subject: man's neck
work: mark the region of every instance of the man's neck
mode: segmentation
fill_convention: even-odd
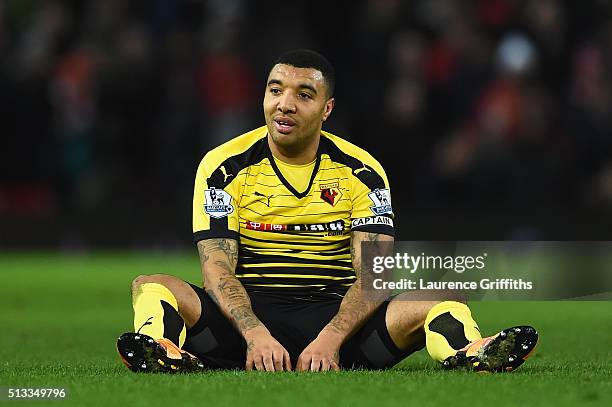
[[[274,158],[282,161],[288,164],[297,165],[302,165],[310,163],[315,160],[318,149],[320,137],[315,138],[313,142],[304,148],[296,149],[296,151],[291,151],[283,148],[275,144],[271,137],[268,134],[268,143]]]

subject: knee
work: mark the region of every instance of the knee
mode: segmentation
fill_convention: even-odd
[[[142,284],[149,283],[156,283],[163,284],[163,275],[159,274],[154,274],[152,275],[140,275],[135,278],[132,282],[131,284],[131,288],[132,292],[133,292],[139,288]]]

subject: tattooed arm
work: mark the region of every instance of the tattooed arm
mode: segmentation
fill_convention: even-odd
[[[272,371],[286,369],[291,370],[289,355],[282,345],[275,340],[267,329],[253,312],[250,299],[245,289],[235,275],[235,270],[238,258],[238,245],[237,240],[218,238],[202,240],[197,243],[206,292],[217,305],[221,311],[235,326],[244,338],[247,344],[246,370],[254,369]]]
[[[362,288],[362,269],[361,242],[391,242],[394,240],[392,236],[363,232],[353,232],[351,244],[351,251],[353,266],[357,278],[354,284],[350,287],[345,296],[336,315],[324,329],[336,334],[342,339],[342,343],[367,321],[384,300],[384,298],[376,299],[371,298],[367,300],[363,297]],[[387,251],[391,246],[387,245],[383,245],[379,251]]]
[[[362,292],[361,243],[365,241],[378,242],[393,242],[393,237],[386,235],[357,231],[352,233],[351,240],[351,251],[353,267],[357,278],[354,284],[350,287],[342,301],[338,312],[322,330],[314,341],[306,347],[298,359],[296,369],[301,370],[325,371],[330,369],[339,370],[339,350],[342,344],[365,323],[385,299],[365,299]],[[383,245],[383,250],[388,250],[391,246]]]

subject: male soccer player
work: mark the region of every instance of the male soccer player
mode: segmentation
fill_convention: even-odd
[[[382,166],[367,152],[321,128],[334,109],[334,69],[318,52],[298,50],[283,54],[270,69],[263,104],[266,125],[235,138],[206,154],[198,167],[193,198],[193,233],[200,255],[204,289],[168,275],[138,276],[132,283],[135,332],[124,333],[116,343],[123,362],[133,371],[195,371],[207,368],[240,368],[270,371],[297,370],[321,371],[356,368],[381,369],[390,367],[425,345],[433,358],[445,366],[488,371],[509,371],[519,366],[534,348],[538,339],[535,329],[525,326],[509,328],[492,337],[482,338],[466,304],[456,300],[414,300],[414,293],[403,293],[387,300],[365,298],[362,288],[361,242],[393,242],[393,217],[389,184]]]

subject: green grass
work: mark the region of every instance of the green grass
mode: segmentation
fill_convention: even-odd
[[[519,370],[511,374],[485,375],[441,371],[423,350],[391,370],[382,372],[365,371],[316,374],[239,372],[228,371],[196,375],[136,375],[124,368],[115,352],[115,340],[120,333],[131,329],[130,281],[139,274],[164,273],[173,274],[196,283],[200,281],[196,252],[187,254],[135,253],[94,254],[77,256],[26,253],[0,254],[0,301],[2,334],[0,341],[0,387],[63,387],[69,390],[68,399],[61,401],[0,401],[7,405],[29,405],[172,406],[305,405],[360,406],[364,405],[441,406],[505,405],[608,406],[612,401],[612,302],[484,302],[470,304],[483,333],[490,333],[514,324],[532,324],[538,328],[541,338],[537,353]]]

